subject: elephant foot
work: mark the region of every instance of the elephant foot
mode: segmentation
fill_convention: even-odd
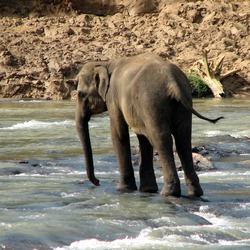
[[[198,197],[203,196],[203,191],[200,185],[201,184],[195,184],[197,185],[192,184],[188,184],[190,185],[187,185],[187,192],[189,197]]]
[[[166,196],[171,196],[180,197],[181,195],[181,191],[180,184],[175,184],[177,185],[172,185],[164,186],[161,191],[160,194],[163,196],[168,197]]]
[[[129,185],[120,183],[117,188],[118,190],[119,191],[123,193],[129,193],[137,190],[137,186],[135,184]]]
[[[156,182],[152,183],[154,184],[149,185],[141,184],[140,189],[139,187],[140,192],[156,193],[158,192],[158,186]]]

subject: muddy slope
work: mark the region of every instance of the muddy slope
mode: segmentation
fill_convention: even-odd
[[[219,1],[206,0],[202,1],[173,1],[169,0],[149,1],[87,0],[76,1],[72,0],[56,1],[51,0],[39,1],[24,0],[18,1],[10,0],[0,2],[0,97],[61,99],[74,98],[76,86],[74,78],[81,65],[88,60],[104,60],[146,52],[154,52],[177,64],[186,72],[195,66],[197,61],[201,59],[203,50],[209,49],[209,60],[214,61],[219,57],[225,55],[223,71],[226,72],[235,68],[239,69],[238,73],[223,80],[224,86],[228,95],[239,96],[250,94],[250,2],[242,0],[236,2],[231,0]]]

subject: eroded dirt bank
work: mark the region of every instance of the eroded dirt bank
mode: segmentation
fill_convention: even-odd
[[[154,1],[125,1],[112,0],[76,1],[72,0],[56,1],[31,1],[27,0],[17,1],[4,1],[0,5],[0,97],[11,98],[36,98],[59,99],[74,98],[76,86],[74,78],[81,65],[88,60],[104,60],[146,52],[154,52],[177,64],[186,72],[195,66],[197,61],[201,59],[204,49],[209,49],[209,59],[214,62],[218,57],[225,55],[223,71],[239,69],[238,73],[222,80],[227,93],[232,96],[240,96],[250,94],[250,2],[242,0],[236,2],[231,0],[219,1],[206,0],[202,1],[168,1],[164,0]]]

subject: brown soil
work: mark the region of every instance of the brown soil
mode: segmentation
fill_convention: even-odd
[[[195,66],[197,61],[201,59],[204,49],[209,49],[209,60],[214,61],[220,56],[225,55],[223,70],[226,72],[235,68],[240,69],[238,73],[223,80],[224,87],[228,95],[235,96],[250,95],[250,0],[240,0],[236,2],[232,0],[218,1],[214,0],[194,1],[174,0],[123,1],[113,0],[65,0],[61,1],[53,0],[24,0],[18,1],[10,0],[0,2],[0,97],[9,98],[36,98],[59,99],[74,98],[76,86],[74,78],[82,64],[89,60],[105,60],[147,52],[154,52],[177,64],[186,72]]]

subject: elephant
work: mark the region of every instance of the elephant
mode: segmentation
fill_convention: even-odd
[[[207,118],[197,112],[192,106],[191,88],[189,81],[180,68],[157,55],[152,53],[146,53],[133,56],[120,58],[108,61],[98,61],[85,63],[76,77],[78,83],[76,102],[76,127],[84,152],[87,176],[94,185],[99,186],[99,181],[95,176],[94,172],[93,157],[88,125],[92,115],[108,111],[110,119],[111,136],[118,162],[120,177],[118,188],[121,192],[130,192],[137,189],[131,158],[129,128],[135,133],[138,139],[140,151],[139,174],[140,182],[139,191],[154,193],[158,190],[153,164],[153,149],[158,152],[162,166],[163,180],[163,187],[160,193],[163,196],[170,196],[181,197],[180,181],[177,172],[173,154],[173,136],[175,140],[176,148],[183,167],[188,196],[199,197],[203,195],[203,191],[193,165],[191,142],[192,114],[202,119],[215,123],[223,117],[212,119]]]

